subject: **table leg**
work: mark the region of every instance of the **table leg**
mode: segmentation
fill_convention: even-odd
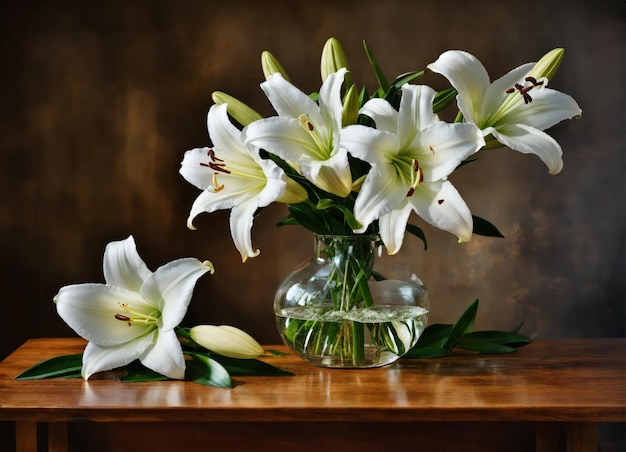
[[[37,452],[37,422],[18,421],[16,424],[16,452]]]
[[[48,452],[67,452],[68,448],[68,433],[67,435],[68,428],[67,423],[63,422],[57,422],[53,423],[48,423]]]
[[[589,422],[584,423],[571,423],[567,424],[566,435],[567,433],[567,450],[570,452],[578,452],[597,451],[598,447],[598,428],[597,423]]]
[[[570,452],[592,452],[597,451],[598,446],[597,423],[591,423],[545,422],[547,423],[538,423],[536,427],[536,452],[551,452],[559,450]]]

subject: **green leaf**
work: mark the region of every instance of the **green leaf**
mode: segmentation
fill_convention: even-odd
[[[230,358],[219,355],[213,354],[213,358],[217,361],[233,376],[290,376],[294,375],[293,373],[280,369],[260,360],[252,359],[240,359]]]
[[[401,88],[404,84],[409,83],[414,80],[424,75],[425,71],[414,71],[399,75],[392,83],[391,85],[397,89]]]
[[[491,223],[483,218],[472,215],[473,221],[473,233],[479,235],[487,236],[492,237],[498,237],[502,238],[504,237],[496,227]]]
[[[320,218],[320,215],[314,215],[311,209],[299,204],[293,204],[288,206],[289,211],[293,218],[301,225],[312,232],[319,234],[325,234],[329,233],[323,218]]]
[[[337,205],[336,207],[343,213],[344,219],[350,228],[352,230],[360,228],[362,225],[356,218],[351,210],[341,205]]]
[[[126,375],[120,377],[120,382],[139,382],[158,381],[162,381],[169,380],[169,378],[152,370],[147,368],[137,360],[136,360],[124,367]]]
[[[478,299],[475,299],[466,310],[459,319],[453,326],[451,331],[443,347],[450,349],[454,348],[459,341],[470,331],[474,323],[478,307]]]
[[[436,92],[433,103],[433,112],[437,113],[447,107],[451,102],[455,100],[457,93],[456,88],[449,88],[442,91]]]
[[[511,353],[515,351],[516,348],[505,345],[496,343],[464,337],[456,345],[456,347],[466,350],[475,351],[481,353],[493,354],[504,353]]]
[[[82,353],[61,356],[42,361],[19,374],[15,379],[20,380],[26,380],[52,378],[80,378],[82,366]]]
[[[187,353],[193,360],[186,362],[186,372],[185,379],[190,381],[209,386],[224,388],[232,388],[232,380],[227,370],[217,361],[204,354],[198,353]]]
[[[488,330],[484,331],[471,332],[466,335],[464,339],[476,341],[480,341],[504,345],[512,347],[519,347],[533,342],[533,340],[515,332],[509,332]]]
[[[324,199],[319,200],[316,206],[317,211],[318,210],[325,210],[336,205],[334,201],[333,200],[328,198],[324,198]]]
[[[276,357],[281,356],[286,356],[290,354],[279,350],[273,349],[265,349],[264,352]]]
[[[371,49],[365,40],[363,43],[365,52],[370,63],[374,71],[377,80],[379,85],[379,90],[378,90],[380,97],[383,97],[385,93],[389,91],[390,86],[383,73],[375,58]]]
[[[408,353],[403,356],[403,358],[417,359],[434,358],[450,356],[454,353],[450,350],[439,347],[413,347]]]
[[[424,347],[443,347],[447,340],[452,330],[452,324],[432,324],[425,328],[415,347],[421,348]]]
[[[424,245],[424,250],[427,250],[427,242],[426,237],[422,229],[417,226],[410,224],[407,223],[406,227],[406,231],[417,237],[423,241]]]

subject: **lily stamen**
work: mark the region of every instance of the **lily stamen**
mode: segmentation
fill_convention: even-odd
[[[216,171],[213,175],[212,179],[213,185],[207,189],[213,193],[217,193],[224,189],[225,185],[223,184],[219,185],[217,178],[218,173]]]
[[[532,97],[527,93],[533,88],[542,86],[544,84],[543,80],[539,81],[533,77],[529,76],[524,79],[531,84],[525,87],[520,84],[516,83],[513,88],[506,89],[506,94],[512,94],[517,90],[522,96],[524,100],[525,104],[532,102]]]
[[[116,320],[124,321],[128,323],[128,326],[132,326],[133,323],[136,323],[144,325],[152,324],[156,324],[159,319],[158,317],[140,312],[130,308],[127,303],[118,303],[121,309],[132,315],[130,316],[118,313],[114,316]]]
[[[423,180],[423,172],[419,165],[417,160],[413,159],[412,163],[411,180],[411,184],[406,196],[411,197],[414,193],[417,187]]]
[[[323,138],[317,131],[314,125],[310,119],[308,114],[304,113],[298,117],[299,124],[309,133],[311,137],[314,141],[316,145],[320,150],[324,150],[328,149],[328,145],[324,142]]]

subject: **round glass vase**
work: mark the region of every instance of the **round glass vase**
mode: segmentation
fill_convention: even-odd
[[[429,311],[428,292],[414,274],[407,280],[392,279],[385,277],[384,269],[380,269],[375,264],[383,251],[382,244],[377,235],[336,236],[315,235],[314,257],[287,276],[278,287],[274,302],[274,311],[279,332],[285,344],[302,359],[317,366],[339,368],[359,368],[380,367],[394,362],[412,348],[425,328]]]

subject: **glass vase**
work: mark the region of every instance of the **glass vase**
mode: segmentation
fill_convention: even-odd
[[[428,317],[429,303],[427,291],[415,274],[405,280],[385,277],[385,271],[375,264],[383,251],[382,244],[377,236],[368,235],[340,236],[315,235],[314,257],[287,276],[278,287],[275,297],[274,308],[278,330],[285,344],[302,359],[317,366],[340,368],[363,368],[384,366],[395,361],[414,346],[425,327]]]

